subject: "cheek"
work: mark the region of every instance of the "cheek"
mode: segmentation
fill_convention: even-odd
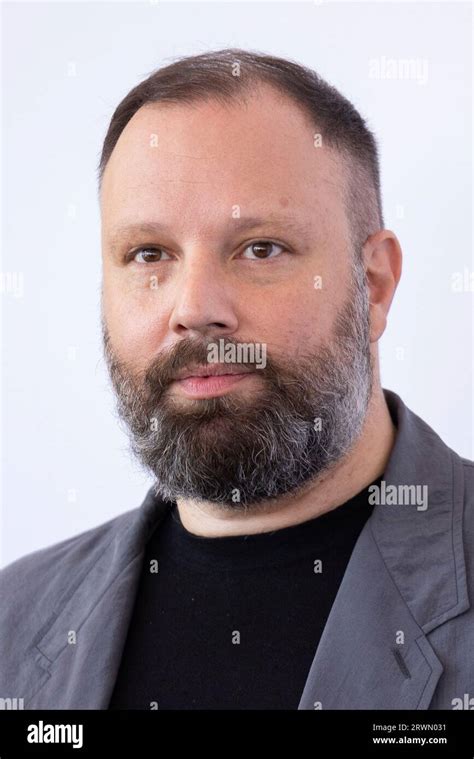
[[[148,366],[151,356],[155,355],[166,335],[168,321],[165,317],[162,305],[157,302],[157,292],[150,290],[144,294],[142,287],[139,293],[129,289],[124,290],[116,280],[104,278],[103,295],[103,310],[111,341],[117,356],[122,360],[133,362],[135,367]]]
[[[329,339],[332,332],[337,305],[327,289],[315,289],[312,280],[303,287],[290,286],[255,306],[249,319],[250,334],[274,347],[287,355],[296,354],[323,344]]]

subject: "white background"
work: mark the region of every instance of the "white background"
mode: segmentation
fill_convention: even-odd
[[[392,3],[286,2],[189,3],[185,2],[4,3],[2,11],[3,63],[2,180],[2,309],[3,315],[1,564],[92,527],[141,504],[151,480],[130,457],[127,439],[114,414],[114,401],[101,355],[99,320],[100,284],[100,232],[95,169],[111,113],[129,90],[155,69],[179,56],[232,46],[286,56],[315,69],[353,102],[377,135],[380,147],[385,223],[398,234],[404,253],[404,272],[381,343],[382,385],[396,391],[410,408],[427,421],[449,445],[463,455],[472,458],[472,293],[452,291],[453,273],[473,270],[471,241],[472,161],[471,6],[467,3]],[[370,76],[370,61],[384,59],[427,61],[427,83],[412,79],[375,79]],[[7,284],[7,273],[23,276],[23,293],[17,296]]]

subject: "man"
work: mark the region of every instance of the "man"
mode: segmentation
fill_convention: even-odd
[[[401,273],[401,249],[395,234],[383,227],[376,142],[355,107],[313,72],[289,61],[239,50],[226,50],[185,58],[154,73],[128,94],[115,111],[105,140],[99,167],[103,262],[102,325],[107,366],[134,452],[154,479],[142,506],[84,533],[20,559],[2,571],[0,696],[23,699],[26,709],[450,709],[474,689],[474,615],[468,598],[473,589],[472,463],[460,458],[392,392],[381,388],[377,347]]]

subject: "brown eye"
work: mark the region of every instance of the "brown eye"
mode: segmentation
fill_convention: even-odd
[[[244,252],[244,257],[253,260],[264,260],[276,257],[272,253],[272,249],[279,248],[280,251],[285,250],[282,245],[269,241],[258,241],[248,245]],[[247,251],[250,251],[251,256],[246,255]]]
[[[134,252],[133,260],[139,263],[154,263],[160,261],[167,260],[163,257],[168,255],[160,248],[143,247]]]

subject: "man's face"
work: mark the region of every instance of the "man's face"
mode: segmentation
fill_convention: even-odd
[[[248,506],[299,488],[338,461],[360,433],[371,390],[368,307],[362,271],[355,270],[342,194],[345,178],[336,153],[315,140],[315,129],[296,107],[266,87],[244,104],[223,106],[211,101],[187,105],[154,105],[142,107],[124,128],[104,173],[101,197],[103,265],[103,328],[105,353],[121,412],[130,429],[135,452],[156,477],[156,491],[169,498],[189,497],[217,502],[226,507]],[[191,374],[196,366],[241,373],[239,377],[216,380],[180,380],[176,375]],[[243,344],[256,346],[254,353],[237,350]]]

